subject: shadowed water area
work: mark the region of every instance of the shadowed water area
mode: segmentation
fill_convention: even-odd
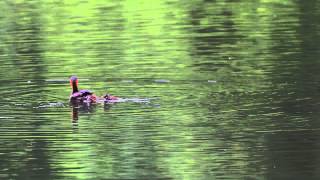
[[[178,179],[203,180],[218,179],[320,179],[320,167],[320,73],[320,0],[266,0],[248,1],[226,0],[192,0],[188,1],[170,0],[98,0],[94,1],[68,0],[2,0],[0,6],[0,102],[0,179]],[[89,89],[100,95],[107,93],[128,99],[119,103],[73,106],[69,106],[68,99],[71,91],[68,79],[72,75],[78,75],[80,88]]]

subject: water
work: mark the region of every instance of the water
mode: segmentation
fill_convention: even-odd
[[[320,4],[317,0],[304,1],[282,0],[241,2],[225,0],[207,1],[147,0],[93,1],[55,1],[17,0],[0,2],[0,89],[2,93],[0,99],[0,179],[201,179],[319,179],[320,122],[319,73],[320,62],[319,33]],[[68,102],[70,91],[68,77],[77,74],[81,88],[93,90],[98,95],[108,93],[132,100],[113,104],[71,107]]]

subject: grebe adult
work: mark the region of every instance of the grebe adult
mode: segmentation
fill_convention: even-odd
[[[118,99],[118,97],[107,94],[105,96],[101,97],[96,96],[94,93],[89,90],[79,90],[78,87],[78,78],[75,76],[71,76],[70,79],[70,85],[72,88],[72,92],[70,96],[70,102],[82,102],[91,103],[104,102],[113,101]]]

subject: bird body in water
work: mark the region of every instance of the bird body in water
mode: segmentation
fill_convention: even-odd
[[[118,97],[107,94],[105,96],[101,97],[95,95],[92,91],[88,90],[79,90],[78,87],[78,78],[75,76],[71,76],[70,79],[70,85],[72,88],[72,92],[70,96],[70,102],[81,102],[92,103],[103,102],[114,101],[119,99]]]

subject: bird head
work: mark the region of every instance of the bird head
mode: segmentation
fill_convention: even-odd
[[[70,79],[70,84],[72,87],[75,82],[75,85],[78,85],[78,80],[76,76],[71,76]]]

